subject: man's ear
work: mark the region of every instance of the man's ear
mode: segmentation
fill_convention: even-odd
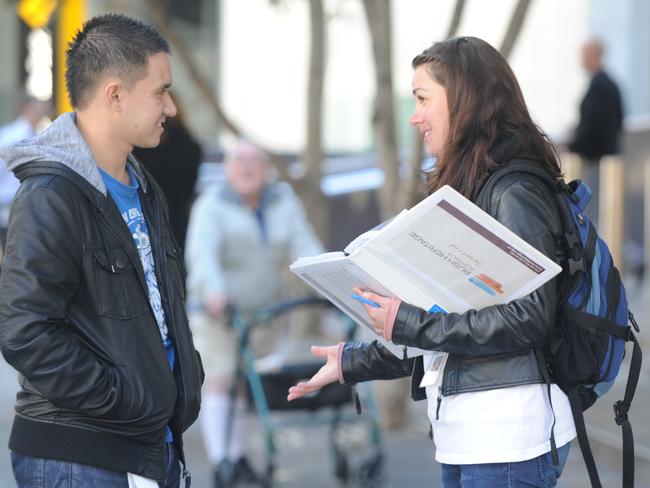
[[[105,103],[109,106],[115,111],[120,112],[122,109],[122,100],[124,87],[116,81],[111,81],[104,86],[103,92]]]

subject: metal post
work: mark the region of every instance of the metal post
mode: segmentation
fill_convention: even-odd
[[[72,110],[67,95],[65,84],[65,53],[67,48],[67,44],[71,41],[75,33],[82,28],[82,24],[86,18],[86,0],[66,0],[59,5],[58,10],[55,61],[56,76],[55,79],[55,95],[56,111],[58,115]]]
[[[560,159],[561,169],[564,174],[564,179],[568,182],[575,179],[580,179],[582,172],[582,162],[581,157],[574,153],[567,152],[560,154]]]
[[[643,318],[650,317],[650,269],[647,267],[650,262],[650,157],[644,161],[643,170],[643,259],[643,295],[645,298],[643,301],[645,308]]]
[[[623,252],[624,210],[624,171],[621,157],[607,156],[600,160],[599,205],[599,232],[610,248],[614,264],[623,275]]]

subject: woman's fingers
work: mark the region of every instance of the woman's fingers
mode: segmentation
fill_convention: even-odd
[[[354,293],[363,297],[380,305],[380,307],[385,307],[390,305],[391,298],[357,287],[352,287]],[[365,310],[372,310],[378,308],[364,304]]]
[[[311,353],[316,356],[323,357],[327,357],[328,353],[328,347],[330,346],[320,346],[312,345],[310,349]]]
[[[305,382],[299,383],[289,388],[288,393],[289,393],[287,398],[289,402],[290,401],[304,396],[314,392],[320,389],[320,387],[310,383],[311,382]]]
[[[287,401],[291,401],[295,399],[300,398],[309,393],[309,392],[307,388],[303,387],[303,384],[298,384],[289,388],[288,392]]]
[[[319,390],[325,386],[336,381],[338,378],[337,364],[335,354],[337,346],[330,346],[324,347],[316,346],[312,346],[312,353],[323,353],[322,355],[328,356],[328,362],[308,381],[299,383],[289,388],[289,393],[287,398],[289,401]]]

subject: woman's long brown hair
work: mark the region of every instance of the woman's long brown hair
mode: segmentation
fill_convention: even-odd
[[[545,134],[531,119],[518,83],[510,67],[498,51],[481,39],[470,37],[462,37],[436,43],[412,60],[413,69],[425,64],[432,77],[446,89],[450,126],[447,140],[427,183],[427,191],[432,192],[445,185],[451,186],[469,199],[475,198],[485,178],[489,173],[508,162],[499,158],[498,153],[499,146],[509,134],[516,134],[518,146],[516,157],[536,160],[552,175],[558,178],[561,174],[555,149]]]

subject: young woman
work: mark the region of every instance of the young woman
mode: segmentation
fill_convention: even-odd
[[[428,414],[433,427],[437,461],[442,464],[442,487],[485,487],[554,486],[562,470],[575,431],[568,399],[556,385],[547,386],[539,354],[553,328],[557,306],[556,278],[522,299],[460,314],[430,313],[396,299],[361,290],[355,291],[380,304],[380,308],[365,307],[377,332],[397,344],[450,353],[440,387],[419,388],[423,372],[423,358],[405,359],[397,358],[376,342],[311,348],[313,353],[328,360],[312,379],[289,389],[288,400],[298,398],[337,380],[348,384],[377,379],[389,379],[412,375],[414,400],[428,398]],[[482,207],[493,217],[552,259],[562,260],[561,224],[553,193],[539,177],[525,173],[512,173],[500,179],[489,196],[476,200],[488,176],[515,159],[528,159],[555,177],[561,176],[557,156],[546,136],[532,121],[515,77],[504,58],[491,46],[478,38],[462,37],[434,44],[412,60],[415,109],[410,121],[421,133],[428,152],[438,160],[427,184],[430,193],[447,184]],[[560,459],[553,462],[552,436]]]

